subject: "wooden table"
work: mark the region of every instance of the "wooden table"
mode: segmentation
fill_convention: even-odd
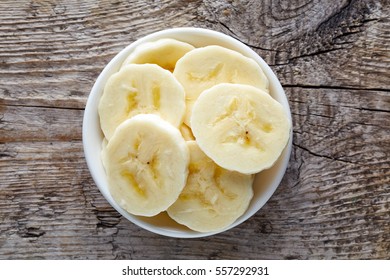
[[[279,0],[251,1],[220,0],[152,1],[12,1],[0,1],[0,259],[287,259],[390,259],[390,6],[387,0],[314,1],[310,0],[286,1]],[[183,26],[205,27],[231,35],[249,46],[264,58],[280,79],[290,102],[294,127],[293,150],[287,172],[278,190],[264,207],[249,220],[236,228],[212,237],[195,239],[177,239],[160,236],[143,230],[120,216],[105,200],[92,180],[83,155],[81,128],[85,104],[92,85],[105,64],[128,44],[145,35],[162,29]]]

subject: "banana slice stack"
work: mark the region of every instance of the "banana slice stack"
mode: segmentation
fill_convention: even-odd
[[[288,141],[291,124],[282,106],[270,96],[268,79],[255,61],[236,52],[220,46],[208,46],[200,48],[172,39],[163,39],[139,45],[125,61],[119,71],[108,79],[98,107],[101,128],[105,137],[101,156],[108,180],[111,195],[119,205],[131,214],[150,217],[166,211],[173,220],[195,231],[209,232],[222,230],[236,221],[247,209],[253,196],[252,184],[255,174],[272,166],[281,154]]]

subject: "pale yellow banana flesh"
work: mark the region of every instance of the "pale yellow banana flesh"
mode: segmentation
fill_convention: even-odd
[[[120,124],[104,150],[103,160],[108,180],[111,195],[118,204],[131,214],[145,216],[153,216],[167,209],[177,198],[185,185],[188,173],[189,155],[187,146],[178,129],[156,115],[148,114],[140,114],[129,119]]]
[[[185,124],[183,123],[179,128],[180,131],[184,139],[187,141],[195,140],[195,138],[190,127],[189,127]]]
[[[143,43],[136,48],[123,63],[123,66],[133,63],[136,64],[146,64],[144,63],[156,64],[167,70],[173,72],[177,61],[184,55],[195,48],[190,44],[173,39],[165,38],[167,39],[162,39],[152,42]]]
[[[253,181],[253,176],[229,171],[222,168],[217,165],[201,151],[195,141],[187,141],[190,153],[189,173],[186,185],[176,202],[167,209],[169,216],[179,223],[185,225],[193,230],[201,232],[207,232],[220,230],[229,226],[246,211],[253,195],[252,185]]]
[[[149,113],[158,115],[175,126],[178,127],[182,122],[185,110],[185,94],[183,88],[169,71],[153,64],[144,64],[140,65],[134,64],[124,66],[121,70],[110,77],[106,84],[98,109],[102,131],[107,139],[110,140],[117,126],[125,120],[140,113]]]
[[[219,83],[230,83],[251,85],[264,90],[268,91],[269,82],[261,68],[254,60],[232,50],[218,46],[209,46],[195,49],[185,54],[177,63],[173,73],[177,79],[184,87],[186,94],[186,113],[184,118],[184,122],[191,127],[190,118],[193,105],[200,94],[205,90]]]
[[[282,105],[275,100],[266,92],[252,86],[222,83],[203,92],[197,100],[194,106],[191,119],[192,130],[201,149],[221,167],[246,174],[254,174],[272,166],[282,152],[289,139],[291,124]]]

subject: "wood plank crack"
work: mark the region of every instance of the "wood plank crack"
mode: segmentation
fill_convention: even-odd
[[[317,157],[325,158],[330,160],[333,161],[338,161],[344,163],[356,165],[362,165],[361,163],[350,161],[343,159],[339,159],[341,158],[334,157],[327,155],[321,154],[314,152],[307,148],[301,145],[294,142],[293,141],[293,146],[294,146],[307,152],[311,155]]]

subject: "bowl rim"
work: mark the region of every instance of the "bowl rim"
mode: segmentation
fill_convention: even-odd
[[[88,168],[96,186],[110,205],[128,220],[140,227],[154,233],[165,236],[179,238],[196,238],[209,236],[224,232],[237,226],[250,218],[264,206],[279,186],[285,174],[290,158],[292,147],[292,120],[291,113],[287,97],[278,79],[275,74],[265,61],[253,50],[242,42],[226,34],[213,30],[195,27],[177,27],[163,30],[151,33],[131,43],[114,56],[101,72],[95,82],[90,92],[86,103],[83,120],[82,131],[82,138],[84,153]],[[274,177],[260,198],[256,203],[251,202],[252,207],[247,209],[245,213],[229,226],[221,230],[209,232],[197,232],[189,229],[185,232],[179,230],[167,229],[152,225],[144,221],[139,217],[129,213],[122,208],[114,201],[109,192],[107,183],[104,179],[105,174],[100,158],[100,152],[96,155],[96,144],[101,147],[103,136],[100,128],[97,110],[99,100],[108,77],[119,70],[120,65],[137,46],[146,42],[154,41],[164,38],[171,38],[180,40],[189,43],[195,35],[199,37],[205,37],[213,41],[219,41],[218,44],[237,51],[255,60],[260,66],[269,80],[270,84],[271,94],[284,108],[291,124],[290,135],[288,142],[277,162],[271,169],[277,168],[276,177]],[[269,172],[266,170],[259,173]],[[187,37],[187,41],[182,39]]]

